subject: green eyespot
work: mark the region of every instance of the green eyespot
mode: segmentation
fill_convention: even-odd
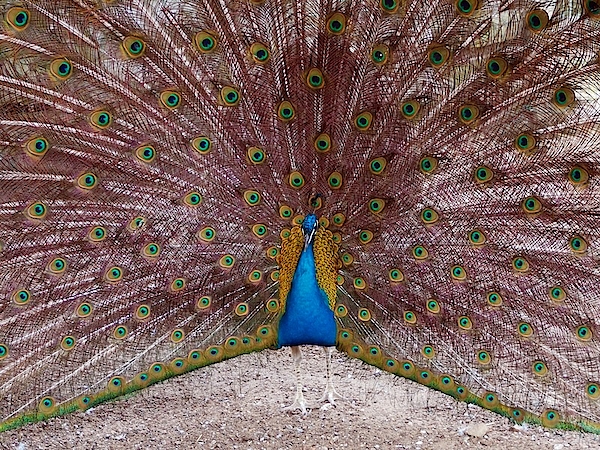
[[[173,292],[178,292],[183,290],[186,286],[187,282],[184,278],[179,277],[175,279],[171,282],[170,289]]]
[[[478,107],[472,104],[461,105],[458,112],[459,118],[461,122],[468,125],[474,123],[479,116],[480,112]]]
[[[264,163],[266,160],[266,154],[264,150],[260,148],[256,147],[250,147],[247,151],[248,160],[249,160],[251,164],[255,165],[259,165]]]
[[[152,242],[144,246],[143,250],[142,251],[142,255],[149,259],[156,258],[160,255],[160,246],[156,243]]]
[[[519,134],[515,140],[515,146],[517,150],[523,153],[528,154],[534,150],[536,146],[536,141],[533,135],[527,133]]]
[[[532,369],[534,374],[541,377],[545,376],[548,373],[548,369],[545,363],[541,361],[535,361],[532,365]]]
[[[83,302],[77,307],[76,314],[78,317],[83,318],[87,317],[91,315],[93,310],[92,305],[88,302]]]
[[[524,273],[528,271],[530,267],[529,262],[523,257],[518,256],[520,257],[517,257],[513,258],[512,263],[512,269],[519,273]]]
[[[48,140],[42,137],[35,137],[27,142],[25,146],[26,150],[31,156],[39,158],[46,154],[50,147]]]
[[[533,329],[531,325],[525,322],[520,322],[518,325],[517,330],[519,334],[520,335],[524,337],[529,337],[533,335]]]
[[[346,28],[346,17],[341,13],[337,12],[332,14],[327,21],[327,31],[334,35],[339,35],[343,34]]]
[[[147,223],[147,221],[144,217],[140,216],[137,216],[132,219],[128,224],[128,229],[131,231],[137,231],[143,229]]]
[[[269,299],[266,304],[266,308],[269,312],[273,313],[278,311],[279,309],[279,302],[277,299],[271,298],[273,299]]]
[[[458,325],[460,329],[467,331],[471,330],[473,326],[471,319],[467,316],[460,316],[458,319]]]
[[[597,383],[593,382],[588,384],[586,387],[586,393],[589,398],[593,400],[597,400],[600,396],[600,385]]]
[[[207,31],[202,31],[195,34],[194,43],[197,49],[202,53],[212,53],[216,48],[218,42],[216,36],[211,33]]]
[[[399,6],[399,1],[397,0],[380,0],[379,4],[383,11],[390,14],[394,13],[398,10]]]
[[[406,323],[411,324],[411,325],[416,323],[417,321],[417,317],[415,313],[411,311],[405,311],[403,315],[403,318]]]
[[[498,398],[496,394],[491,392],[488,392],[483,395],[483,402],[486,408],[490,409],[494,408],[498,406],[499,402]]]
[[[115,338],[121,340],[127,337],[128,333],[128,331],[127,327],[123,326],[117,326],[114,330],[113,335]]]
[[[552,428],[556,426],[560,421],[560,415],[556,411],[549,409],[548,409],[543,412],[542,413],[542,422],[543,426],[550,428]]]
[[[103,130],[108,128],[112,123],[112,118],[111,114],[107,111],[103,110],[99,110],[92,113],[89,118],[91,125],[95,128],[99,130]]]
[[[428,258],[429,254],[426,248],[420,245],[415,246],[411,249],[412,255],[415,259],[420,261],[424,260]]]
[[[501,295],[497,292],[493,291],[486,294],[487,303],[491,306],[497,307],[501,305],[502,305],[503,300]]]
[[[370,321],[372,317],[371,312],[366,308],[361,308],[360,310],[359,308],[358,316],[359,320],[363,321],[364,322]]]
[[[562,287],[558,286],[553,286],[555,287],[550,288],[549,293],[550,299],[554,302],[561,302],[565,300],[566,298],[566,293],[564,289]]]
[[[211,297],[207,296],[202,296],[197,302],[196,306],[198,310],[205,310],[210,307],[211,303]]]
[[[107,385],[107,389],[112,393],[117,394],[121,394],[125,385],[126,381],[123,377],[118,376],[110,379]]]
[[[24,30],[28,27],[30,19],[30,14],[28,10],[24,8],[20,7],[12,7],[7,11],[6,16],[6,20],[10,27],[14,30],[19,32]]]
[[[315,139],[314,144],[316,150],[320,153],[324,153],[328,152],[331,148],[331,140],[330,136],[326,133],[322,133]]]
[[[220,98],[224,105],[229,106],[235,106],[239,103],[240,99],[240,95],[237,89],[233,87],[229,86],[224,86],[220,92]]]
[[[277,112],[279,119],[284,122],[288,122],[292,120],[295,116],[295,110],[293,105],[288,101],[282,101],[278,106]]]
[[[451,268],[451,276],[453,280],[458,281],[464,281],[467,277],[467,273],[465,269],[461,266],[460,265],[456,265]]]
[[[315,90],[322,89],[325,85],[325,80],[323,74],[320,69],[316,68],[311,68],[308,72],[305,80],[308,87]]]
[[[139,306],[136,310],[135,315],[136,319],[140,320],[144,320],[148,318],[150,315],[150,307],[144,304]]]
[[[348,311],[345,305],[341,304],[337,304],[335,310],[335,315],[338,317],[346,317],[348,313]]]
[[[177,343],[181,342],[184,338],[185,337],[185,333],[183,329],[178,328],[172,331],[170,338],[173,343]]]
[[[425,208],[425,209],[421,211],[420,218],[423,223],[427,225],[429,225],[433,224],[437,222],[439,218],[439,214],[434,210],[431,208]]]
[[[155,148],[151,145],[143,145],[136,148],[134,152],[135,157],[140,161],[144,163],[149,163],[153,161],[156,157],[156,152]]]
[[[370,200],[368,204],[369,210],[370,212],[374,214],[378,214],[382,212],[385,208],[386,206],[386,201],[380,198],[375,198]]]
[[[401,113],[403,117],[410,120],[416,118],[418,113],[420,110],[420,103],[416,100],[411,100],[404,102],[401,106]]]
[[[250,50],[251,55],[253,60],[258,64],[265,64],[270,58],[270,53],[268,48],[262,43],[256,42],[251,45]]]
[[[357,127],[359,131],[366,131],[371,127],[373,119],[373,117],[371,113],[367,111],[363,111],[365,112],[362,112],[355,118],[354,123],[356,127]]]
[[[372,174],[377,175],[381,175],[385,169],[387,164],[387,163],[386,159],[382,157],[378,157],[370,161],[369,165],[369,169]]]
[[[580,166],[576,165],[570,171],[568,176],[569,182],[575,186],[585,186],[589,179],[589,175],[588,171],[584,168]]]
[[[87,172],[78,177],[76,181],[78,187],[84,190],[90,190],[97,186],[98,180],[96,175],[90,172]]]
[[[331,189],[334,190],[340,189],[342,186],[343,179],[341,173],[336,171],[336,172],[331,173],[331,174],[328,178],[328,184]]]
[[[105,278],[108,282],[115,283],[122,280],[123,276],[123,269],[117,266],[113,266],[108,269],[105,273]]]
[[[238,304],[235,309],[235,314],[239,316],[246,316],[249,312],[249,308],[248,303],[244,302]]]
[[[193,148],[198,154],[203,155],[207,154],[211,151],[212,143],[210,139],[205,136],[201,136],[191,140],[191,144]]]
[[[428,51],[428,60],[432,67],[439,68],[445,64],[448,60],[450,55],[450,51],[446,47],[439,45],[433,44]]]
[[[74,337],[70,336],[66,336],[61,340],[61,344],[60,345],[63,350],[68,351],[72,350],[75,346],[76,341]]]
[[[56,409],[56,401],[53,397],[47,396],[42,398],[38,406],[39,411],[43,414],[49,414],[53,413]]]
[[[389,47],[384,44],[379,44],[374,47],[371,52],[371,59],[375,65],[380,66],[384,65],[388,61],[389,53]]]
[[[47,267],[49,272],[55,275],[58,275],[64,273],[67,267],[67,263],[66,263],[65,259],[58,257],[50,261]]]
[[[574,91],[570,88],[566,87],[562,87],[554,92],[553,99],[553,103],[560,108],[565,108],[573,104],[575,100],[575,95]]]
[[[295,171],[290,174],[288,178],[290,186],[295,189],[299,189],[303,187],[305,183],[305,180],[303,176],[300,172],[296,171]]]
[[[282,219],[289,219],[292,217],[293,213],[293,211],[289,206],[285,205],[281,205],[279,208],[279,214]]]
[[[526,198],[521,202],[521,206],[524,212],[528,214],[535,214],[539,213],[542,209],[542,205],[539,199],[535,196],[531,196]]]
[[[404,276],[403,272],[399,269],[395,268],[388,270],[388,278],[391,282],[396,283],[398,283],[404,281]]]
[[[480,230],[477,229],[472,231],[469,234],[469,240],[471,244],[475,246],[479,246],[484,245],[486,241],[486,237],[484,233]]]
[[[429,299],[426,303],[426,307],[428,311],[434,314],[438,314],[441,310],[440,305],[438,301],[434,299]]]
[[[527,26],[531,31],[538,32],[544,29],[547,25],[549,21],[548,15],[546,11],[541,9],[536,9],[538,10],[533,10],[528,13],[526,17],[526,22]]]
[[[431,359],[435,357],[435,349],[430,345],[425,345],[421,350],[422,355],[429,359]]]
[[[488,76],[493,79],[501,79],[505,75],[508,70],[508,63],[504,58],[500,57],[494,57],[487,61],[486,67],[486,71]]]
[[[332,218],[333,224],[338,227],[340,227],[344,225],[346,218],[344,214],[342,213],[336,213]]]
[[[587,326],[579,326],[576,330],[576,335],[578,340],[585,342],[587,342],[591,340],[593,336],[591,328]]]
[[[18,305],[24,305],[28,303],[31,299],[31,295],[29,291],[24,289],[22,289],[13,293],[12,298],[14,302]]]
[[[479,2],[476,0],[456,0],[455,6],[457,11],[461,16],[468,17],[472,16],[479,6]]]
[[[419,168],[421,172],[428,175],[428,174],[432,174],[436,169],[438,165],[438,160],[434,157],[426,156],[428,157],[423,157],[419,162]]]
[[[24,212],[27,217],[34,220],[41,220],[45,218],[48,211],[48,209],[44,203],[38,201],[33,203],[29,206],[27,208]]]
[[[59,58],[51,61],[49,68],[50,77],[57,81],[62,81],[66,80],[71,77],[73,69],[71,62],[65,58]]]
[[[491,362],[491,358],[490,354],[486,351],[482,350],[477,353],[477,362],[480,364],[485,365],[489,365]]]
[[[138,58],[144,55],[146,48],[146,44],[141,38],[133,36],[125,37],[122,43],[122,48],[126,56],[132,59]]]
[[[232,255],[228,254],[223,256],[219,259],[219,264],[221,268],[226,269],[232,268],[235,262],[235,258]]]
[[[201,194],[195,191],[191,191],[193,192],[190,192],[185,196],[183,200],[184,204],[188,206],[195,207],[199,205],[202,201],[202,197]]]
[[[490,181],[493,177],[493,171],[489,168],[485,166],[480,166],[475,169],[475,178],[476,182],[482,184]]]
[[[367,286],[366,281],[361,277],[355,277],[353,280],[353,285],[355,289],[360,290],[364,290]]]
[[[368,244],[373,238],[373,234],[371,231],[367,230],[363,230],[359,232],[359,239],[362,244]]]
[[[252,226],[252,231],[255,236],[260,238],[264,237],[267,233],[268,230],[265,224],[256,224]]]
[[[254,270],[249,273],[248,277],[248,281],[253,284],[256,284],[262,281],[263,275],[263,273],[259,270]]]

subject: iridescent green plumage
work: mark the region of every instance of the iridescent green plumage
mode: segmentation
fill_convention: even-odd
[[[294,241],[307,214],[316,213],[325,245],[315,245],[315,276],[336,317],[338,349],[377,367],[514,419],[555,427],[600,431],[598,324],[600,320],[597,243],[600,205],[597,175],[600,126],[599,9],[593,1],[357,1],[343,2],[246,0],[235,2],[156,0],[4,2],[0,59],[0,430],[94,405],[179,374],[246,353],[278,346],[278,323],[285,311],[301,249]]]

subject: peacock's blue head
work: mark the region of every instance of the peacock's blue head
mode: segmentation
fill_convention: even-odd
[[[317,218],[315,214],[308,214],[303,221],[302,225],[302,229],[305,239],[305,249],[312,243],[316,230],[318,226],[318,222]]]

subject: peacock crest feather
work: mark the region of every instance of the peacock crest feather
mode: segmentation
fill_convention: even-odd
[[[296,0],[186,0],[6,0],[0,6],[3,19],[0,34],[0,431],[92,406],[191,370],[261,349],[310,344],[332,346],[381,369],[522,422],[600,433],[600,291],[599,287],[600,171],[600,5],[589,0]]]

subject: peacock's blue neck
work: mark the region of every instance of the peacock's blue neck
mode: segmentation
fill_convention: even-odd
[[[333,312],[329,306],[327,296],[317,283],[313,245],[311,244],[302,252],[292,281],[291,288],[286,300],[285,311],[279,323],[278,336],[278,346],[314,345],[327,346],[335,345],[337,332],[336,323]]]

